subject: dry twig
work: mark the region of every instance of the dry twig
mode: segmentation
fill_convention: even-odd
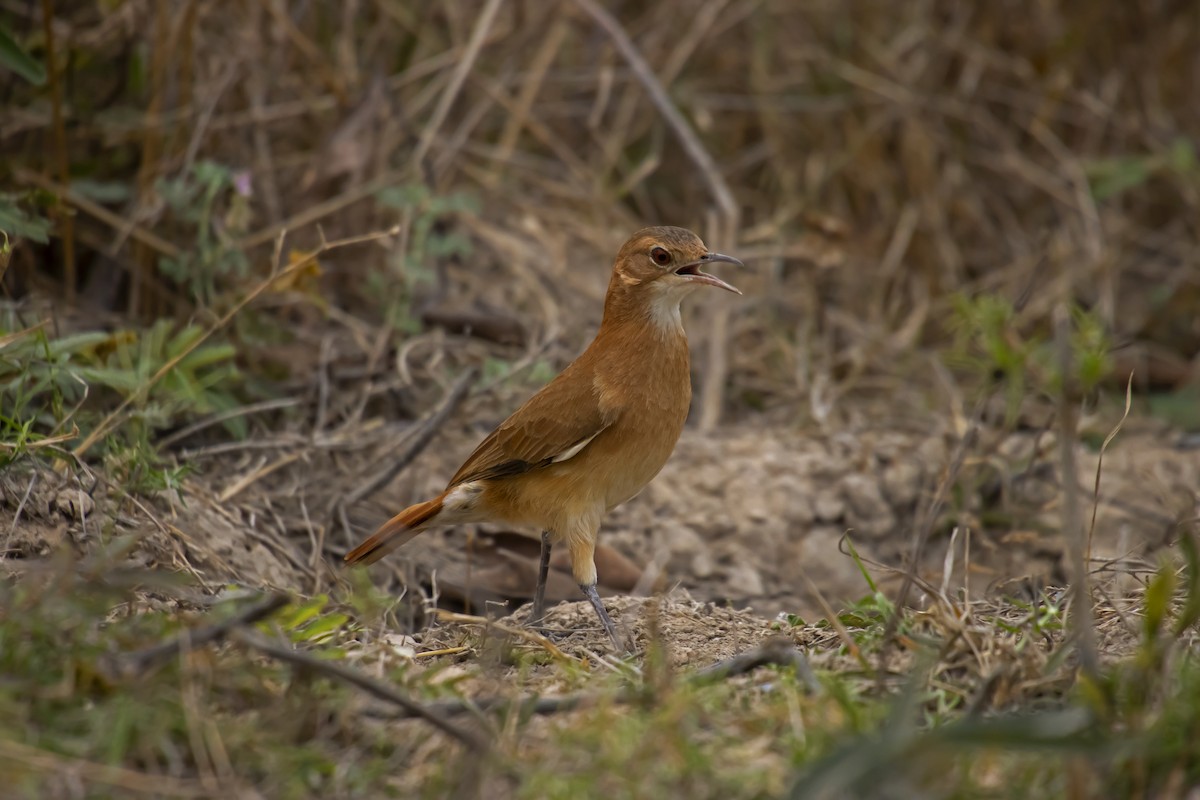
[[[481,735],[472,730],[463,729],[443,718],[437,711],[402,694],[390,685],[338,663],[319,658],[314,656],[271,641],[242,627],[232,632],[232,638],[246,646],[259,651],[273,658],[310,670],[314,673],[349,684],[400,708],[404,716],[422,719],[475,752],[486,753],[491,749],[490,743]]]
[[[110,662],[110,672],[126,678],[137,676],[159,666],[176,657],[181,653],[202,647],[227,636],[236,628],[265,619],[289,602],[289,596],[279,593],[268,595],[256,602],[249,605],[228,619],[204,627],[186,631],[167,641],[149,648],[117,656]]]
[[[437,408],[424,420],[418,424],[404,452],[390,461],[386,469],[375,472],[373,477],[349,493],[340,504],[346,506],[354,505],[386,485],[428,446],[429,442],[467,395],[477,373],[476,369],[472,367],[464,371],[447,393]]]
[[[1071,625],[1082,668],[1091,678],[1095,678],[1099,669],[1089,577],[1085,559],[1086,535],[1083,529],[1076,453],[1077,433],[1077,394],[1078,384],[1073,373],[1073,362],[1070,338],[1071,316],[1065,305],[1061,304],[1055,310],[1055,340],[1062,383],[1059,394],[1058,414],[1060,423],[1059,442],[1063,489],[1062,528],[1066,546],[1068,571],[1071,577]]]
[[[716,681],[749,673],[763,666],[792,666],[811,692],[819,693],[822,689],[805,656],[790,639],[784,636],[773,636],[755,648],[725,660],[713,664],[696,672],[692,679],[699,681]]]

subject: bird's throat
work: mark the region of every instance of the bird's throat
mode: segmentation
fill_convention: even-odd
[[[682,323],[680,298],[671,298],[664,293],[663,297],[657,298],[648,305],[648,314],[651,327],[660,334],[669,336],[684,335],[684,331]]]
[[[642,335],[671,338],[685,336],[681,316],[681,301],[696,288],[686,283],[671,284],[664,282],[656,282],[633,287],[611,287],[606,303],[603,327],[613,328],[631,326],[642,328]]]

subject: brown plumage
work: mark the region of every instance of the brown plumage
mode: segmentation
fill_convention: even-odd
[[[615,642],[615,631],[595,590],[594,547],[601,520],[609,510],[634,496],[658,473],[672,451],[685,423],[691,396],[688,349],[678,307],[683,297],[703,284],[741,292],[699,269],[713,262],[742,263],[735,258],[709,252],[697,235],[677,227],[654,227],[638,231],[621,247],[614,264],[600,329],[587,350],[484,439],[462,465],[439,496],[401,511],[344,558],[349,564],[372,564],[428,527],[487,521],[536,526],[543,531],[542,572],[539,578],[532,620],[541,621],[545,570],[553,541],[567,545],[573,574]]]

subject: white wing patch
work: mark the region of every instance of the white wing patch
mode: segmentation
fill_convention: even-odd
[[[477,499],[484,487],[480,482],[474,481],[467,483],[460,484],[450,491],[443,500],[443,507],[452,512],[468,512],[472,510]]]
[[[596,433],[580,441],[566,450],[551,458],[550,463],[560,463],[571,459],[584,449],[601,431],[597,431]]]

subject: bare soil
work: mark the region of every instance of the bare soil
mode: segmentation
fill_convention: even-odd
[[[953,434],[932,424],[925,431],[787,431],[735,425],[709,437],[688,429],[667,467],[641,495],[613,513],[603,529],[600,558],[602,591],[613,617],[644,643],[652,625],[679,666],[697,666],[727,658],[764,640],[788,613],[809,620],[824,617],[822,600],[837,610],[871,592],[849,549],[848,540],[884,588],[894,587],[924,513],[957,447]],[[154,507],[125,498],[102,482],[89,494],[82,481],[45,471],[0,479],[0,530],[5,532],[6,569],[69,544],[81,554],[126,536],[132,562],[186,570],[210,590],[227,583],[313,594],[346,579],[339,557],[353,540],[329,511],[331,495],[315,491],[329,466],[323,451],[299,449],[274,471],[232,456],[214,458],[177,493],[164,494]],[[1065,583],[1059,534],[1057,447],[1052,433],[1032,431],[1000,436],[984,430],[967,461],[925,548],[918,572],[932,587],[967,590],[970,597],[1029,592]],[[375,568],[377,578],[417,609],[406,617],[417,650],[444,648],[462,626],[431,622],[434,603],[521,623],[532,588],[538,548],[536,533],[479,528],[428,532]],[[1172,542],[1175,522],[1196,515],[1200,454],[1170,430],[1131,420],[1105,454],[1091,547],[1092,567],[1135,586],[1139,570],[1154,564],[1154,552]],[[346,514],[358,537],[392,511],[438,489],[477,433],[461,422],[451,423],[393,483]],[[610,649],[586,603],[568,602],[552,609],[549,626],[562,632],[557,647],[578,656]],[[557,558],[549,593],[555,602],[580,599],[564,563]],[[1078,451],[1085,498],[1092,498],[1099,452],[1080,446]],[[634,598],[664,591],[661,602]]]

